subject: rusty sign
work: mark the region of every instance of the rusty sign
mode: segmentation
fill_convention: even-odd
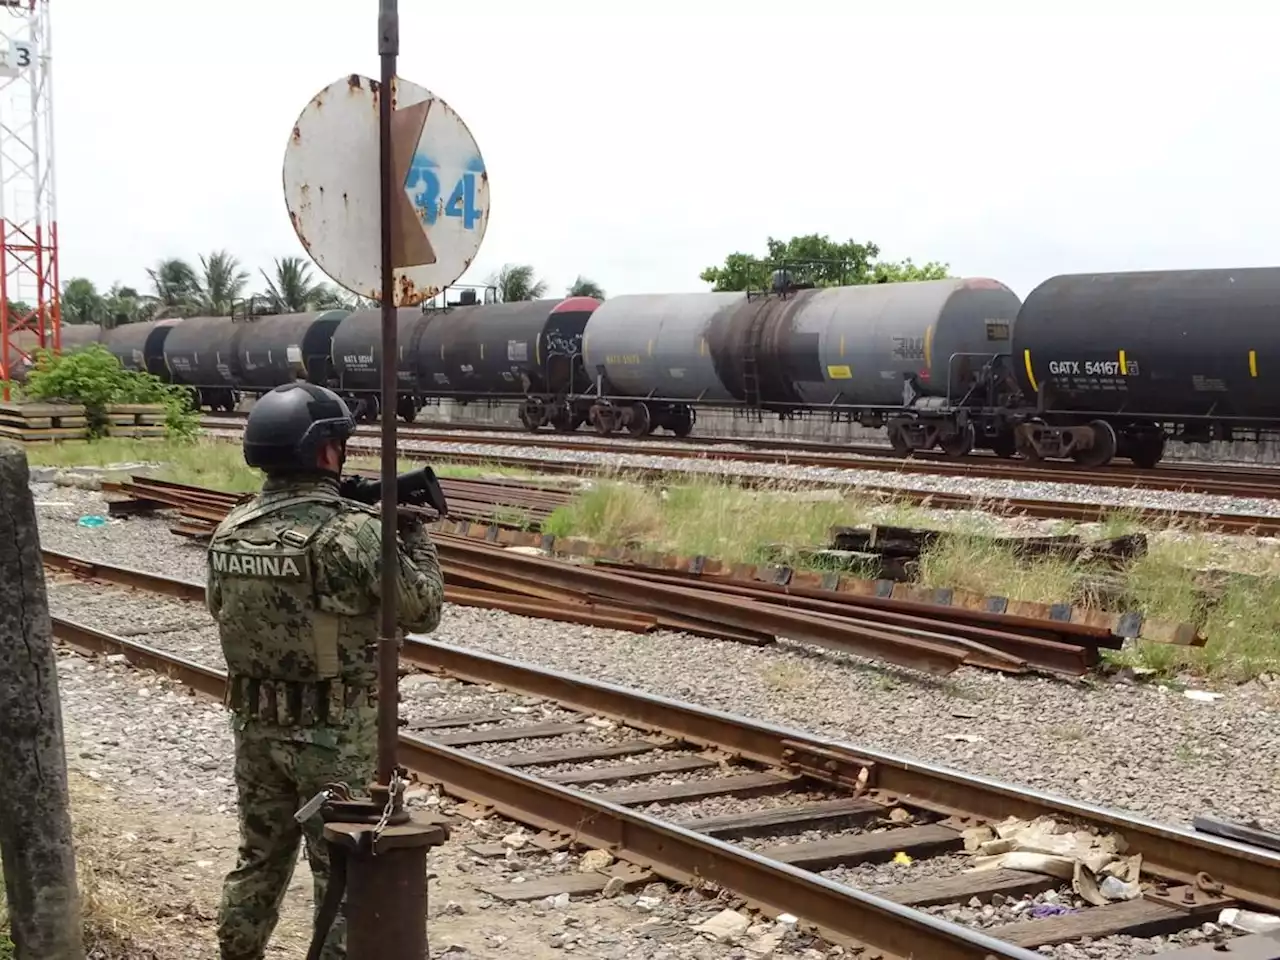
[[[379,174],[378,83],[354,74],[329,85],[308,103],[294,126],[285,151],[283,181],[286,203],[297,236],[320,269],[343,288],[381,302],[382,274],[379,227]],[[397,77],[393,86],[392,145],[394,181],[402,185],[403,199],[393,208],[392,243],[396,306],[411,306],[433,297],[467,271],[481,246],[489,218],[489,184],[484,162],[473,136],[459,115],[443,100],[418,85]]]

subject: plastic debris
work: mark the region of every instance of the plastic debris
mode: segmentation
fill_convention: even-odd
[[[89,528],[96,528],[101,527],[107,524],[107,519],[98,515],[87,515],[79,518],[77,522],[79,526]]]
[[[1127,848],[1123,838],[1113,834],[1098,835],[1086,830],[1074,830],[1048,817],[1027,821],[1011,817],[984,831],[965,832],[965,846],[974,856],[974,865],[968,872],[998,869],[1008,869],[1037,873],[1070,882],[1075,893],[1091,905],[1101,906],[1111,902],[1134,899],[1142,894],[1138,883],[1142,861],[1141,855],[1122,856]]]

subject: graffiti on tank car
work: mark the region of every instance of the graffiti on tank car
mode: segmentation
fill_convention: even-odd
[[[896,337],[892,340],[894,345],[892,355],[895,359],[908,360],[925,360],[924,337]]]
[[[640,354],[615,354],[605,356],[605,363],[608,365],[637,365],[643,362]]]
[[[580,352],[583,335],[579,333],[570,336],[559,332],[552,332],[547,335],[547,349],[548,355],[558,355],[573,356]]]
[[[464,229],[472,231],[484,212],[476,206],[477,181],[485,172],[483,161],[478,155],[467,162],[462,173],[452,184],[446,200],[442,189],[441,166],[425,153],[416,153],[413,158],[403,188],[411,191],[421,187],[411,197],[420,216],[428,226],[433,226],[441,215],[462,219]]]

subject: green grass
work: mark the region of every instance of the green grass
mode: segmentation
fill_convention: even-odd
[[[829,543],[831,526],[851,526],[873,522],[908,525],[924,522],[928,512],[918,508],[881,505],[876,501],[833,490],[818,491],[781,487],[757,491],[709,478],[695,478],[686,484],[657,487],[603,480],[556,511],[543,525],[544,531],[560,536],[585,537],[604,544],[661,550],[687,556],[703,555],[731,563],[763,563],[777,559],[779,549],[811,548]]]
[[[702,555],[730,563],[790,562],[793,566],[823,569],[819,560],[801,560],[791,551],[828,545],[832,526],[865,526],[873,523],[948,530],[957,535],[941,541],[921,558],[919,580],[925,584],[1042,603],[1067,602],[1113,610],[1137,610],[1150,618],[1200,624],[1210,642],[1202,649],[1142,643],[1112,656],[1118,661],[1155,668],[1164,677],[1187,671],[1237,680],[1280,669],[1280,546],[1261,540],[1242,551],[1240,539],[1183,533],[1151,536],[1149,553],[1111,577],[1119,582],[1109,591],[1099,590],[1097,571],[1055,559],[1023,560],[980,535],[995,533],[994,520],[968,515],[945,515],[918,506],[889,504],[855,492],[781,485],[754,490],[706,476],[664,486],[623,482],[605,477],[542,523],[543,531],[566,537],[584,537],[606,545],[659,550],[685,556]],[[110,438],[90,443],[79,441],[29,447],[32,465],[72,466],[146,462],[159,465],[149,472],[162,479],[241,492],[258,489],[262,475],[243,464],[238,443],[204,440],[188,443]],[[1135,512],[1118,508],[1097,524],[1057,523],[1051,532],[1107,539],[1143,529]],[[491,475],[530,478],[536,474],[523,470],[431,461],[440,476],[461,478]],[[1216,601],[1206,598],[1200,571],[1217,568],[1249,576],[1229,576]],[[377,468],[375,456],[351,458],[352,466]],[[528,519],[510,510],[502,519],[529,528]],[[413,469],[419,463],[401,460],[399,470]],[[868,576],[870,571],[854,569],[854,576]]]

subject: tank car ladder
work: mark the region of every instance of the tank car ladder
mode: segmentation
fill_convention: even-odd
[[[761,400],[759,366],[759,357],[763,342],[764,319],[765,311],[760,311],[753,317],[745,339],[742,360],[743,397],[746,407],[744,415],[748,420],[755,422],[763,422],[763,414]]]

